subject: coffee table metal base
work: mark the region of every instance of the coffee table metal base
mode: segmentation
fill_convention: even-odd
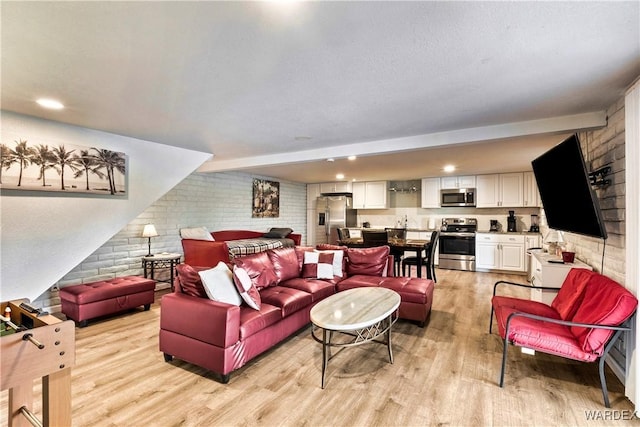
[[[387,346],[389,358],[389,362],[393,365],[393,355],[391,341],[391,331],[392,325],[398,320],[395,312],[384,319],[371,325],[350,331],[337,331],[312,325],[312,329],[311,334],[314,340],[322,344],[322,380],[321,385],[323,390],[325,388],[326,372],[328,362],[345,348],[372,342],[383,344]],[[334,333],[352,337],[348,342],[332,342]],[[331,350],[332,347],[340,348],[337,352],[332,355]],[[322,330],[322,338],[317,336],[318,330]],[[383,342],[376,339],[381,336],[385,336]]]

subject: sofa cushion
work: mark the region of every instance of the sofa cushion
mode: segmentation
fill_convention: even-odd
[[[177,281],[183,293],[196,297],[203,298],[209,298],[202,283],[201,277],[199,275],[197,271],[207,269],[205,268],[196,268],[184,263],[176,266],[177,276],[176,274]]]
[[[382,276],[386,274],[387,265],[390,248],[387,246],[378,246],[380,247],[362,248],[349,248],[347,251],[348,260],[347,267],[348,276],[359,275]]]
[[[341,292],[345,290],[350,289],[362,287],[379,287],[382,277],[377,276],[359,275],[353,275],[355,276],[350,276],[336,284],[337,291]]]
[[[180,235],[182,239],[204,240],[209,241],[214,241],[213,237],[206,227],[195,227],[191,228],[184,228],[180,229]]]
[[[514,344],[523,347],[528,347],[538,349],[545,352],[572,359],[587,362],[591,362],[597,359],[597,355],[592,353],[583,351],[568,327],[564,325],[560,325],[522,317],[514,317],[510,323],[509,335],[508,340]]]
[[[233,305],[240,306],[243,300],[238,291],[234,283],[233,274],[225,262],[220,261],[217,266],[211,269],[203,270],[198,272],[207,295],[211,300],[228,303]]]
[[[274,271],[274,267],[266,251],[255,254],[234,258],[234,264],[245,270],[258,290],[269,286],[273,286],[277,284],[278,278]]]
[[[335,254],[330,251],[323,252],[314,251],[304,253],[304,260],[302,268],[302,278],[333,279],[334,275],[334,262]]]
[[[266,233],[264,235],[265,238],[276,238],[280,239],[285,238],[294,231],[290,228],[279,228],[273,227]]]
[[[277,283],[288,280],[288,279],[300,277],[300,270],[298,264],[298,259],[294,247],[288,247],[286,248],[280,248],[268,251],[266,251],[273,265],[274,271],[277,277]]]
[[[560,315],[550,306],[540,302],[504,296],[494,296],[492,299],[492,306],[494,307],[495,315],[499,329],[500,337],[505,337],[506,324],[509,314],[516,312],[521,312],[556,319],[560,319]]]
[[[252,308],[260,311],[261,301],[260,295],[245,269],[241,268],[236,265],[233,270],[233,279],[240,295],[245,302]]]
[[[620,325],[634,313],[638,302],[634,295],[615,281],[597,273],[593,273],[585,288],[583,300],[573,317],[572,321],[580,323],[610,325]],[[599,355],[603,353],[604,345],[612,335],[614,331],[602,329],[594,329],[572,326],[571,331],[576,337],[583,350],[587,352],[594,352]]]
[[[558,313],[563,320],[572,320],[578,307],[582,301],[586,285],[593,273],[589,270],[583,269],[572,268],[567,275],[557,295],[553,300],[551,305]]]
[[[331,295],[336,294],[335,285],[332,281],[301,278],[294,278],[282,282],[278,285],[300,290],[308,293],[312,295],[312,301],[315,302],[319,301]]]
[[[266,303],[281,308],[283,318],[299,310],[312,304],[313,300],[311,294],[292,288],[281,286],[276,286],[263,289],[260,293],[261,299]]]
[[[282,310],[278,307],[268,304],[262,303],[260,309],[261,310],[255,310],[243,305],[240,309],[240,321],[239,334],[241,340],[246,338],[262,330],[267,327],[276,323],[282,319]]]

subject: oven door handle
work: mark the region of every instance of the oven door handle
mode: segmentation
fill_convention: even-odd
[[[471,232],[441,232],[439,237],[475,237],[475,233]]]

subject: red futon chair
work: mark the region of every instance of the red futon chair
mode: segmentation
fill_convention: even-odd
[[[531,288],[533,286],[503,281],[499,281],[494,284],[490,325],[491,334],[494,312],[500,335],[504,341],[500,386],[503,387],[506,364],[508,343],[546,353],[583,362],[594,362],[599,359],[599,372],[605,407],[610,407],[604,372],[604,362],[609,351],[622,332],[630,331],[627,322],[635,312],[638,302],[637,298],[618,283],[600,274],[584,269],[571,269],[551,305],[529,300],[496,295],[498,285],[505,285]],[[554,289],[541,287],[535,289]]]

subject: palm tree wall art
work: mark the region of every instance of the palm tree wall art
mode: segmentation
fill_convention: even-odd
[[[102,194],[110,196],[125,196],[127,188],[126,154],[97,147],[84,147],[68,143],[61,143],[54,145],[43,143],[32,144],[27,139],[19,138],[15,141],[0,144],[0,189],[5,190],[30,190],[85,194]],[[52,173],[54,169],[57,173],[57,177]]]

